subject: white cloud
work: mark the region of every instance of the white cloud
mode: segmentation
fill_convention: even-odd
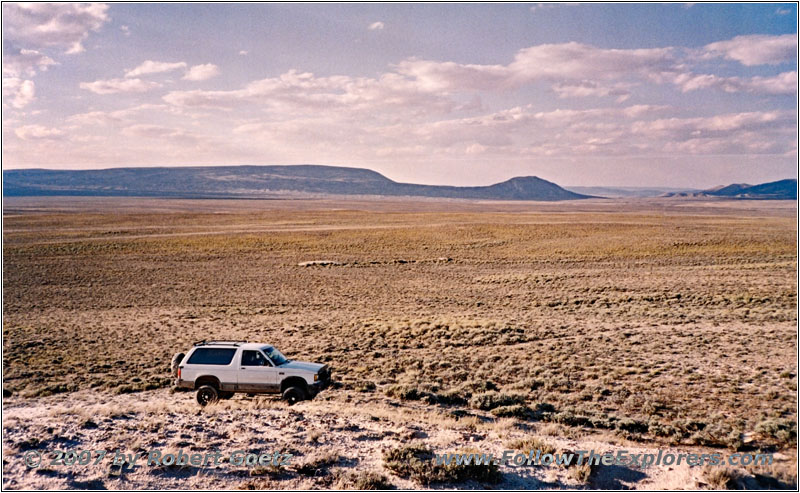
[[[84,50],[82,43],[88,36],[91,31],[97,31],[110,19],[107,13],[108,5],[100,3],[2,3],[4,40],[13,42],[29,48],[38,49],[51,47],[62,50],[69,54],[78,53]]]
[[[2,72],[4,76],[19,77],[27,76],[28,77],[33,77],[37,71],[46,71],[48,67],[57,64],[53,59],[35,50],[22,49],[15,53],[3,53],[3,61]]]
[[[712,88],[729,92],[749,92],[767,94],[793,94],[796,90],[796,72],[785,72],[776,76],[736,77],[723,77],[711,74],[694,74],[688,71],[687,60],[679,56],[679,50],[671,47],[646,49],[607,49],[571,42],[571,43],[539,45],[520,50],[509,65],[485,65],[430,61],[413,58],[402,61],[395,68],[397,72],[415,81],[422,90],[448,92],[478,90],[502,90],[519,87],[541,80],[553,82],[552,90],[561,98],[614,96],[621,103],[630,97],[629,88],[641,81],[659,84],[674,83],[684,92],[706,88]],[[751,36],[708,45],[699,58],[723,56],[739,59],[744,64],[776,63],[794,58],[794,46],[787,43],[789,37]]]
[[[790,111],[769,111],[722,114],[707,117],[671,118],[635,122],[631,128],[631,139],[639,138],[651,143],[652,147],[660,152],[693,155],[707,155],[782,154],[791,151],[787,137],[796,134],[795,115]]]
[[[791,13],[791,9],[784,9],[778,8],[775,13],[778,15],[786,15]]]
[[[35,98],[35,85],[33,81],[29,80],[24,80],[12,77],[13,78],[3,78],[2,85],[2,93],[5,100],[10,101],[10,105],[17,109],[21,109],[31,103]]]
[[[174,108],[165,104],[158,104],[146,103],[115,111],[110,113],[110,117],[117,119],[126,119],[139,114],[144,114],[147,116],[155,114],[155,112],[166,112],[176,114],[181,114]]]
[[[513,62],[508,65],[484,65],[409,59],[397,65],[397,72],[415,79],[424,87],[433,90],[450,90],[483,89],[518,87],[539,80],[561,81],[571,80],[629,78],[633,77],[650,78],[678,71],[679,64],[672,48],[638,49],[605,49],[573,42],[560,44],[546,44],[534,46],[518,51]]]
[[[512,71],[506,66],[496,65],[459,64],[454,62],[439,62],[412,58],[403,61],[396,65],[397,72],[414,80],[423,91],[477,90],[504,88],[512,86]]]
[[[499,157],[522,156],[629,156],[638,155],[779,154],[791,151],[787,137],[793,134],[795,126],[793,112],[787,111],[737,113],[691,118],[657,118],[671,109],[663,106],[637,105],[620,108],[599,108],[584,110],[561,109],[545,112],[537,111],[532,104],[475,117],[463,118],[426,123],[406,123],[386,126],[365,137],[359,136],[366,146],[379,146],[385,155],[399,155],[390,149],[404,149],[409,141],[417,143],[427,156],[448,155],[468,156],[479,152],[483,155]],[[265,136],[277,133],[273,124],[260,135]],[[313,122],[305,121],[302,129],[314,128]],[[324,141],[324,137],[316,135],[315,139]]]
[[[123,134],[130,136],[153,137],[159,137],[168,132],[173,132],[171,128],[162,125],[146,124],[138,124],[127,127],[123,130]]]
[[[259,106],[277,112],[302,114],[308,112],[313,113],[346,110],[351,114],[374,117],[379,117],[378,110],[392,108],[396,117],[423,114],[449,112],[458,105],[443,95],[420,88],[418,84],[397,74],[384,74],[378,78],[356,78],[345,76],[317,77],[310,73],[291,70],[278,77],[259,80],[249,83],[242,89],[227,91],[173,91],[164,96],[163,100],[174,106],[190,108],[229,108],[237,106]]]
[[[161,85],[154,82],[144,81],[135,77],[134,79],[117,79],[99,80],[92,82],[84,82],[80,83],[80,88],[102,95],[127,92],[135,92],[133,93],[146,92]]]
[[[523,81],[528,81],[546,78],[553,79],[608,79],[635,76],[648,76],[654,73],[669,72],[675,71],[677,62],[673,48],[629,49],[605,49],[574,42],[559,44],[547,44],[530,47],[519,51],[509,66],[514,78]]]
[[[485,153],[488,148],[487,147],[477,143],[473,143],[464,150],[467,155],[477,155]]]
[[[39,125],[25,125],[14,130],[15,134],[21,139],[26,140],[30,140],[53,139],[62,137],[65,134],[61,130],[54,128],[50,128]]]
[[[160,62],[151,60],[147,60],[133,69],[126,71],[124,76],[129,78],[152,74],[161,73],[185,68],[188,65],[184,62]]]
[[[210,63],[191,66],[187,62],[147,60],[115,78],[80,83],[80,88],[99,94],[140,93],[164,86],[173,89],[135,98],[138,105],[116,110],[106,105],[129,98],[105,97],[101,105],[94,95],[84,94],[85,107],[65,120],[46,120],[47,113],[30,122],[31,112],[8,112],[17,121],[7,126],[13,151],[26,157],[26,163],[52,162],[91,161],[172,164],[255,162],[346,162],[368,166],[376,162],[407,162],[414,166],[447,161],[468,165],[484,163],[554,163],[549,158],[579,162],[613,155],[606,163],[622,162],[615,157],[653,159],[663,156],[685,156],[771,154],[777,156],[795,153],[796,118],[793,113],[767,111],[704,116],[712,106],[684,107],[699,98],[679,94],[706,89],[731,93],[796,94],[797,74],[794,68],[753,74],[722,59],[730,54],[748,62],[776,58],[762,50],[756,55],[716,44],[713,51],[676,48],[612,49],[576,43],[529,46],[501,63],[472,64],[410,58],[401,61],[379,76],[363,77],[344,75],[321,76],[295,69],[276,76],[241,83],[232,90],[201,90],[183,81],[204,80],[220,74],[220,68]],[[26,107],[36,97],[33,82],[25,79],[53,64],[33,49],[25,61],[10,63],[4,83],[4,109]],[[785,103],[785,99],[745,98],[743,104],[763,104],[762,109]],[[642,104],[621,106],[632,98],[638,101],[672,101],[675,107]],[[519,104],[535,92],[546,98],[550,87],[550,100],[540,104]],[[58,146],[21,141],[64,137]],[[513,107],[488,110],[480,103],[483,96],[489,107],[511,100]],[[166,81],[145,76],[164,73]],[[710,73],[693,73],[695,65]],[[525,92],[513,90],[531,85]]]
[[[210,64],[204,64],[193,66],[187,71],[182,80],[199,81],[203,81],[217,76],[221,73],[219,69],[216,65],[208,63]]]
[[[795,114],[790,111],[769,111],[722,114],[706,117],[660,119],[651,121],[636,122],[632,127],[632,133],[652,142],[658,143],[658,148],[661,152],[694,155],[704,155],[783,154],[792,150],[788,145],[787,135],[796,135]]]
[[[377,21],[372,23],[368,26],[369,31],[370,30],[380,30],[384,29],[385,25],[382,21]]]
[[[754,92],[770,94],[783,94],[790,95],[797,94],[798,80],[798,75],[796,71],[788,71],[772,77],[766,77],[756,76],[749,79],[744,79],[741,83],[747,92]]]
[[[675,78],[674,83],[680,87],[683,93],[697,90],[711,88],[722,90],[729,93],[744,92],[767,94],[782,94],[789,95],[796,94],[798,81],[797,71],[789,71],[770,77],[755,76],[750,78],[736,77],[723,77],[712,74],[681,74]]]
[[[552,88],[559,98],[607,97],[608,96],[616,97],[617,102],[623,102],[629,99],[631,93],[628,89],[629,85],[625,84],[616,84],[609,86],[599,84],[593,81],[584,80],[577,82],[566,82],[555,84]]]
[[[768,35],[752,35],[738,36],[733,39],[709,44],[704,47],[706,57],[722,56],[726,59],[735,60],[747,66],[762,65],[774,65],[794,61],[797,57],[797,34],[792,34],[774,36]]]
[[[130,30],[129,26],[125,25],[121,25],[120,28],[120,29],[124,35],[124,36],[129,37],[130,35]]]
[[[689,130],[669,129],[669,119],[655,119],[670,108],[644,104],[613,108],[565,109],[543,112],[530,105],[467,118],[440,119],[444,114],[466,115],[484,111],[480,103],[464,104],[470,96],[465,91],[504,91],[540,81],[548,82],[560,98],[614,98],[619,104],[631,98],[631,88],[640,87],[639,96],[647,96],[646,83],[670,84],[685,92],[705,88],[734,92],[785,93],[796,83],[795,71],[772,77],[734,77],[706,76],[689,72],[686,52],[676,48],[608,49],[576,43],[541,45],[520,50],[509,64],[488,65],[406,59],[394,66],[394,71],[372,78],[340,75],[325,77],[293,70],[276,77],[253,81],[236,90],[216,91],[192,90],[173,91],[162,97],[166,103],[187,112],[198,108],[238,110],[229,114],[231,138],[247,148],[295,150],[290,155],[386,157],[421,156],[477,156],[515,158],[522,156],[629,156],[687,154],[785,153],[791,151],[785,146],[787,122],[766,115],[760,124],[752,115],[740,119],[751,123],[737,124],[736,118],[680,122]]]
[[[246,56],[249,52],[246,50],[240,50],[238,54],[242,56]]]
[[[121,120],[112,116],[108,113],[101,111],[93,111],[74,115],[67,118],[67,122],[72,124],[89,126],[98,125],[108,126],[109,125],[119,123]]]
[[[165,104],[154,104],[146,103],[114,111],[91,111],[72,115],[68,117],[66,121],[71,124],[85,126],[96,126],[100,125],[108,127],[115,125],[126,124],[131,124],[135,119],[160,118],[166,113],[180,114],[180,110]]]
[[[617,149],[605,151],[612,154],[625,154],[631,147],[624,137],[631,121],[663,112],[663,107],[639,105],[622,108],[603,108],[588,110],[557,110],[549,112],[537,112],[531,104],[480,116],[433,121],[419,120],[396,120],[390,116],[370,126],[363,125],[363,121],[337,111],[281,121],[254,121],[235,127],[233,133],[251,136],[251,141],[275,147],[302,145],[304,149],[331,152],[399,157],[417,156],[474,156],[480,154],[493,157],[549,154],[579,155],[591,152],[583,143],[595,138],[589,145],[594,148],[614,142],[619,144]],[[543,142],[537,146],[530,146],[531,139],[538,139]],[[599,132],[607,140],[605,144],[596,139]]]
[[[121,133],[126,136],[169,141],[182,144],[193,144],[199,141],[198,137],[192,133],[179,128],[174,128],[169,126],[154,124],[136,124],[124,128]]]

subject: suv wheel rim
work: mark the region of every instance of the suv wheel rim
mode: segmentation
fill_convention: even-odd
[[[202,405],[206,405],[210,403],[212,399],[212,394],[208,391],[202,391],[198,397],[201,402]]]
[[[301,397],[296,390],[292,389],[285,394],[285,399],[289,405],[293,405],[300,401]]]

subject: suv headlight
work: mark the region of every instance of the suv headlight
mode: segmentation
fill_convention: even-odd
[[[319,380],[319,374],[317,373],[318,374],[314,374],[314,380],[315,382]]]

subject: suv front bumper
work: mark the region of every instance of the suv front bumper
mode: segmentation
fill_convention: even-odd
[[[324,389],[329,386],[330,382],[329,380],[324,381],[319,381],[307,387],[312,396],[316,395]]]
[[[312,396],[317,395],[321,391],[326,388],[331,384],[331,373],[328,368],[321,376],[320,380],[308,386],[308,389]]]

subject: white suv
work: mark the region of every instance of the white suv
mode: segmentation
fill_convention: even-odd
[[[197,390],[197,401],[202,407],[221,398],[226,399],[231,397],[237,392],[250,394],[265,393],[280,393],[290,405],[313,396],[330,383],[330,372],[327,365],[322,364],[289,360],[270,344],[223,341],[203,341],[194,344],[193,348],[185,355],[178,353],[173,359],[172,368],[176,387],[181,389]]]

